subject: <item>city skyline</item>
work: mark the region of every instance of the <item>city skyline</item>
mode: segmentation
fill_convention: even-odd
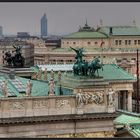
[[[113,25],[133,25],[133,20],[137,21],[136,22],[136,25],[140,27],[140,20],[139,16],[140,8],[140,3],[94,3],[96,2],[90,3],[37,3],[12,3],[8,2],[10,3],[0,3],[0,20],[1,18],[0,24],[3,28],[3,33],[4,35],[11,34],[15,34],[15,36],[17,32],[28,32],[32,35],[40,35],[40,19],[45,12],[48,20],[48,34],[61,35],[66,34],[77,31],[79,27],[84,25],[87,19],[88,24],[92,27],[96,28],[100,24],[100,20],[104,21],[103,22],[103,25],[107,26],[108,25],[112,26]]]

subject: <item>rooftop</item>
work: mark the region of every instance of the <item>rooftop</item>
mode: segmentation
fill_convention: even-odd
[[[98,31],[106,34],[109,36],[110,30],[111,27],[112,29],[112,35],[115,36],[119,35],[124,36],[140,36],[140,29],[136,26],[102,26],[104,27],[100,27],[96,30]]]
[[[94,28],[91,28],[87,23],[87,21],[85,25],[85,26],[81,28],[81,26],[78,32],[72,33],[63,37],[65,39],[87,39],[92,38],[90,39],[95,38],[107,38],[108,36],[106,34],[102,33],[99,32],[94,30]]]
[[[136,80],[132,75],[125,71],[121,68],[118,66],[114,64],[104,64],[103,69],[104,70],[99,69],[98,72],[99,70],[99,75],[103,77],[105,81],[109,81],[116,80],[114,81],[119,80],[117,81],[121,80],[119,81],[124,80]],[[72,70],[73,64],[61,64],[53,65],[49,64],[51,65],[42,65],[42,70],[44,70],[44,68],[48,68],[47,69],[49,72],[52,68],[55,71],[58,71],[63,69],[64,68],[68,70],[70,74],[72,74]],[[32,69],[36,72],[38,72],[39,68],[40,67],[32,67]],[[56,77],[55,77],[57,81],[57,72],[56,73]],[[64,74],[64,71],[61,73]],[[62,69],[59,69],[60,68]]]
[[[91,38],[89,39],[96,38],[107,38],[107,35],[104,34],[99,32],[93,31],[94,32],[89,31],[91,32],[86,31],[82,32],[84,31],[77,31],[79,32],[72,33],[62,38],[67,39],[87,39]]]
[[[129,133],[136,138],[140,138],[140,118],[138,117],[126,115],[123,114],[121,115],[114,120],[114,123],[117,127],[117,124],[119,128],[123,128],[129,132],[127,133]]]
[[[131,82],[135,80],[136,80],[133,76],[128,73],[121,68],[114,64],[106,64],[103,66],[103,70],[99,69],[99,76],[103,77],[103,80],[106,81],[115,81],[122,82],[124,81]],[[12,97],[13,96],[24,97],[25,95],[26,88],[26,84],[29,79],[16,76],[16,77],[14,80],[10,79],[8,75],[4,74],[0,74],[0,97],[3,97],[1,86],[4,81],[7,81],[8,87],[8,95]],[[48,94],[49,88],[48,81],[50,81],[50,72],[48,69],[48,79],[46,82],[44,79],[44,74],[42,71],[42,76],[40,80],[31,80],[31,81],[33,84],[32,92],[31,95],[34,96],[47,96]],[[57,86],[58,76],[58,72],[60,69],[61,67],[61,71],[64,67],[68,70],[67,74],[69,75],[73,75],[72,69],[73,65],[69,65],[65,64],[67,65],[46,65],[46,69],[47,68],[51,70],[52,68],[54,71],[55,88],[55,94],[58,95],[60,94],[60,88],[61,87]],[[73,94],[73,91],[70,89],[66,89],[62,87],[62,92],[63,90],[64,95],[68,95]],[[65,71],[62,71],[62,81],[65,82]],[[32,67],[33,71],[37,72],[39,71],[39,67],[35,66],[37,67]],[[78,83],[70,83],[75,85]]]

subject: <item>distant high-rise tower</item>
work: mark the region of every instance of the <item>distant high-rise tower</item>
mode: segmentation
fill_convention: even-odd
[[[4,27],[0,26],[0,37],[4,36],[3,35],[3,28]]]
[[[48,35],[47,30],[47,18],[45,13],[41,19],[41,37],[46,37]]]

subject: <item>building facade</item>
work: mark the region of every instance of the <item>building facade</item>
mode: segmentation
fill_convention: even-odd
[[[12,79],[7,75],[0,74],[0,80],[2,85],[6,79],[7,83],[8,89],[8,96],[4,95],[4,91],[0,86],[0,100],[1,98],[0,107],[0,137],[45,137],[43,138],[52,137],[73,137],[71,138],[80,137],[114,137],[115,131],[113,121],[118,115],[116,111],[118,109],[123,109],[132,112],[132,103],[133,83],[135,80],[135,78],[122,69],[117,67],[116,65],[103,65],[104,72],[100,69],[99,73],[101,77],[95,78],[79,78],[72,76],[72,73],[62,73],[63,78],[59,82],[58,77],[58,73],[54,75],[55,85],[54,94],[50,95],[50,91],[51,91],[49,82],[52,78],[50,72],[46,72],[48,79],[44,79],[44,75],[43,71],[40,78],[36,80],[30,80],[33,86],[32,87],[29,94],[27,94],[27,84],[29,81],[29,79],[23,78],[16,76]],[[119,98],[119,94],[128,95],[123,98]],[[64,93],[60,95],[60,82],[61,82],[61,89]]]
[[[65,36],[61,39],[61,47],[63,48],[67,48],[72,47],[77,48],[77,47],[81,48],[81,47],[89,49],[95,47],[93,48],[97,48],[104,45],[104,47],[108,47],[109,46],[108,35],[107,35],[104,33],[96,31],[95,29],[91,27],[86,23],[83,27],[78,30],[78,32],[75,32]]]
[[[43,16],[43,18],[42,16],[40,23],[41,21],[41,37],[46,37],[48,35],[47,24],[47,18],[45,13]]]
[[[91,27],[86,23],[82,28],[81,26],[78,31],[65,36],[61,39],[61,47],[59,48],[51,48],[47,49],[44,46],[43,51],[38,47],[36,47],[35,58],[35,64],[65,64],[74,63],[74,55],[75,57],[74,51],[71,50],[70,47],[77,48],[84,48],[85,52],[83,53],[85,54],[84,59],[87,60],[91,60],[98,56],[102,58],[103,63],[113,63],[114,59],[116,63],[123,68],[129,72],[136,76],[136,50],[140,48],[140,29],[136,26],[102,26],[95,29]]]
[[[29,38],[30,36],[31,35],[27,32],[17,32],[17,38],[22,38],[20,39],[25,38]]]

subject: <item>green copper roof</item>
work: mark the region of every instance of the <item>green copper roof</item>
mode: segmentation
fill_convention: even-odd
[[[128,130],[130,134],[131,134],[136,138],[140,138],[140,126],[130,126],[130,129]]]
[[[100,68],[99,73],[99,75],[103,77],[104,81],[114,81],[119,80],[117,81],[127,80],[127,81],[131,80],[135,80],[135,78],[125,71],[119,67],[113,64],[107,64],[103,66],[103,72]],[[0,84],[1,82],[6,80],[8,83],[8,90],[10,95],[12,96],[16,96],[20,97],[25,96],[26,84],[29,79],[25,78],[23,78],[16,76],[16,80],[20,83],[16,83],[16,86],[15,83],[5,74],[0,74]],[[42,74],[41,80],[31,80],[31,81],[33,84],[32,92],[32,96],[44,96],[48,95],[49,88],[48,83],[48,82],[50,79],[50,72],[48,72],[48,81],[44,81],[44,75]],[[57,86],[58,76],[58,72],[55,72],[54,74],[54,78],[56,83],[55,90],[55,94],[58,95],[60,94],[59,86]],[[62,86],[62,90],[64,94],[64,95],[68,95],[73,93],[71,89],[67,89],[63,87]],[[64,81],[65,83],[64,72],[62,72],[62,73],[62,81]],[[33,70],[37,72],[38,70],[38,68],[36,67],[32,67]],[[21,86],[17,87],[19,86],[17,85],[22,85],[22,89],[24,90],[21,90],[22,92],[19,91],[19,87],[21,88]],[[67,72],[68,75],[74,74],[72,72],[71,70],[71,72]],[[3,96],[1,89],[1,86],[0,89],[0,96]],[[75,85],[78,83],[70,83]]]
[[[140,123],[140,118],[138,117],[131,116],[122,114],[123,115],[121,115],[114,120],[114,123],[117,124],[129,124]]]
[[[118,125],[122,125],[124,126],[121,126],[126,128],[127,131],[132,135],[137,138],[140,138],[140,118],[138,117],[137,117],[126,115],[122,114],[124,115],[121,115],[114,120],[114,124]],[[128,127],[125,127],[127,124]]]
[[[84,31],[80,31],[78,32],[72,33],[64,37],[64,39],[87,39],[100,38],[108,38],[106,37],[108,36],[103,33],[98,32],[94,31],[88,31],[90,32]]]
[[[115,37],[115,35],[130,36],[139,36],[140,34],[140,29],[138,27],[134,26],[105,26],[106,27],[102,27],[98,28],[98,31],[106,34],[109,36],[110,28],[111,27],[112,27],[112,33],[113,31],[112,35],[114,35]]]
[[[102,76],[103,76],[104,80],[108,81],[112,80],[110,81],[115,80],[135,80],[135,78],[126,71],[125,71],[121,68],[118,66],[114,64],[105,64],[103,67],[103,72],[100,68],[99,71],[99,75]]]
[[[119,80],[117,81],[122,80],[136,80],[133,76],[126,71],[121,68],[118,66],[114,64],[106,64],[103,66],[103,70],[101,69],[97,70],[99,71],[99,76],[102,76],[103,77],[105,81],[111,81],[115,80],[113,81]],[[32,67],[32,68],[36,73],[39,69],[37,67]],[[57,77],[57,72],[55,72],[55,79],[57,82],[58,77],[57,79],[58,75]],[[62,80],[64,76],[64,72],[62,72]],[[50,74],[48,71],[48,78],[50,78]],[[45,75],[42,75],[42,81],[44,76]],[[68,72],[71,73],[72,75],[72,72]],[[67,66],[66,64],[65,66]]]

